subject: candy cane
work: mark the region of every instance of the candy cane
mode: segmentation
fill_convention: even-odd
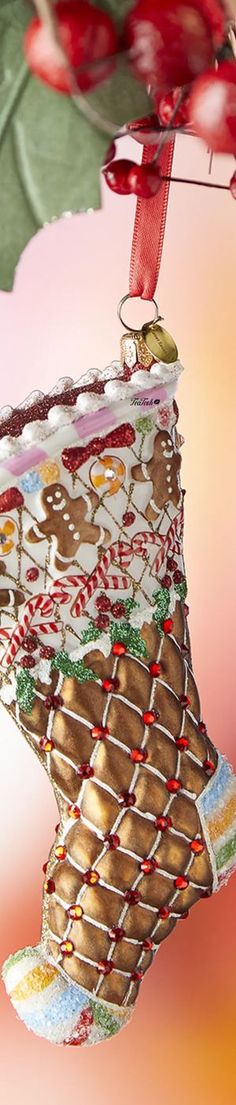
[[[132,546],[125,542],[118,541],[112,545],[105,551],[101,560],[94,570],[88,578],[84,589],[80,591],[71,609],[72,616],[78,616],[85,607],[92,596],[97,587],[102,585],[107,589],[110,585],[110,580],[107,580],[107,573],[114,560],[118,559],[125,568],[130,564],[133,554]],[[118,576],[112,576],[112,580],[115,581],[115,589],[119,588],[121,580],[123,580],[123,588],[126,589],[128,584],[124,575],[120,581]]]
[[[23,608],[21,615],[21,619],[18,623],[10,639],[9,645],[2,659],[2,664],[5,666],[9,666],[13,661],[18,650],[27,634],[35,613],[37,610],[41,610],[42,614],[46,616],[53,612],[54,606],[52,598],[47,595],[38,594],[27,601]]]

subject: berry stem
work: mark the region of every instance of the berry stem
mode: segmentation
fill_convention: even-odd
[[[229,191],[230,190],[228,185],[212,184],[209,182],[198,181],[193,179],[189,179],[172,176],[163,176],[162,179],[168,181],[176,183],[199,186],[209,188],[214,188],[220,190],[225,190]]]

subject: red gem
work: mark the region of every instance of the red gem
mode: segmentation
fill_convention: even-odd
[[[161,581],[161,586],[167,589],[171,588],[172,582],[170,575],[166,574],[165,575]]]
[[[53,658],[55,654],[55,650],[53,647],[49,646],[43,646],[40,650],[40,657],[42,658],[49,659]]]
[[[119,847],[120,843],[120,839],[118,835],[116,834],[106,834],[104,838],[104,842],[108,844],[110,850],[114,850]]]
[[[116,678],[108,677],[103,680],[102,684],[102,688],[105,692],[109,693],[112,693],[118,689],[119,685],[119,680]]]
[[[185,602],[184,605],[184,614],[186,618],[189,614],[189,607]]]
[[[69,940],[63,940],[60,945],[61,953],[64,955],[72,956],[74,950],[74,946],[72,942]]]
[[[85,872],[83,876],[83,880],[87,885],[94,886],[99,882],[99,873],[95,870],[89,869],[89,870]]]
[[[159,915],[162,920],[167,920],[170,915],[170,911],[168,907],[166,906],[164,906],[159,909]]]
[[[101,725],[99,726],[94,726],[91,731],[91,737],[95,740],[101,740],[109,736],[109,731],[107,727]]]
[[[156,722],[156,721],[159,717],[160,716],[159,711],[155,711],[157,712],[150,710],[143,712],[143,721],[145,725],[150,726]]]
[[[119,804],[124,806],[127,807],[131,807],[135,805],[136,801],[136,797],[134,793],[128,791],[124,791],[119,794],[118,799]]]
[[[134,981],[141,981],[143,977],[143,971],[137,969],[133,971],[131,975],[131,980]]]
[[[42,865],[42,869],[43,873],[45,873],[46,875],[48,864],[48,862],[46,862]]]
[[[69,817],[75,819],[75,820],[79,819],[81,815],[79,807],[76,805],[70,805],[68,808],[68,813]]]
[[[66,858],[67,852],[67,850],[65,846],[63,845],[58,845],[55,850],[55,856],[56,856],[58,860],[62,861]]]
[[[164,815],[156,818],[155,823],[155,825],[156,829],[162,832],[166,831],[167,829],[171,827],[172,823],[171,819],[168,815],[164,816]]]
[[[34,667],[36,662],[33,656],[29,655],[25,655],[21,660],[20,663],[23,668],[28,670]]]
[[[77,769],[77,773],[81,778],[85,779],[93,777],[94,773],[94,770],[90,763],[82,763]]]
[[[203,841],[199,839],[193,839],[190,844],[190,848],[194,855],[199,855],[204,851],[205,845]]]
[[[170,794],[171,793],[176,793],[180,790],[181,786],[182,785],[180,780],[175,778],[170,778],[166,783],[166,787]]]
[[[110,960],[100,960],[97,965],[97,969],[99,973],[103,974],[104,976],[110,974],[112,970],[114,967],[114,963]]]
[[[38,643],[37,637],[32,635],[30,635],[25,637],[24,641],[22,643],[22,647],[25,651],[30,653],[35,651],[37,649]]]
[[[180,751],[184,751],[188,749],[189,745],[187,738],[185,738],[184,736],[176,739],[176,746]]]
[[[174,884],[177,890],[183,890],[187,888],[189,884],[189,880],[187,876],[184,876],[180,875],[174,880]]]
[[[121,601],[122,602],[117,602],[113,604],[111,609],[113,616],[119,619],[120,618],[125,617],[126,613],[125,604]]]
[[[189,915],[189,910],[186,910],[186,911],[182,913],[180,919],[187,919]]]
[[[161,664],[157,662],[151,662],[149,665],[150,675],[151,673],[152,677],[156,677],[160,676],[161,672]]]
[[[39,576],[39,569],[35,567],[34,567],[27,569],[25,577],[27,581],[36,581]]]
[[[53,879],[49,878],[46,882],[45,881],[44,888],[47,894],[52,895],[55,891],[55,883]]]
[[[130,753],[130,758],[132,762],[137,764],[140,763],[146,762],[146,761],[148,757],[148,753],[147,749],[135,748]]]
[[[141,899],[141,895],[138,890],[133,890],[131,889],[126,892],[124,896],[126,901],[131,905],[133,905],[138,904]]]
[[[151,858],[152,859],[145,858],[147,859],[143,859],[140,863],[140,870],[146,875],[148,875],[154,872],[158,866],[157,862],[156,860]]]
[[[110,610],[111,606],[111,602],[108,596],[102,594],[97,597],[96,602],[96,606],[99,611],[104,612]]]
[[[63,705],[63,699],[61,695],[54,694],[50,694],[45,698],[44,703],[45,707],[49,710],[52,709],[56,710],[58,708]]]
[[[102,629],[106,629],[109,625],[110,620],[108,615],[100,613],[95,619],[95,623],[96,627]]]
[[[154,945],[153,941],[149,938],[147,938],[142,942],[142,946],[144,950],[150,951],[153,949]]]
[[[200,732],[204,735],[206,734],[207,730],[205,723],[203,721],[199,721],[198,726]]]
[[[215,766],[215,765],[211,759],[208,758],[207,757],[203,763],[203,767],[206,772],[210,775],[214,773],[216,769]]]
[[[118,941],[122,940],[125,935],[125,931],[123,928],[119,927],[114,927],[109,930],[109,934],[108,934],[110,939],[115,942],[120,942]]]
[[[190,704],[190,699],[187,695],[183,694],[182,693],[179,697],[180,704],[181,704],[183,708],[187,708]]]
[[[53,740],[49,738],[49,740],[46,736],[42,738],[41,738],[39,742],[39,745],[40,749],[46,752],[51,752],[55,747]]]
[[[115,642],[112,647],[112,651],[113,655],[120,656],[124,655],[126,653],[127,649],[125,645],[123,643],[119,642]]]
[[[55,829],[56,834],[59,830],[60,828],[60,827],[60,822],[56,824]]]
[[[133,524],[135,520],[135,513],[131,511],[127,511],[123,516],[123,523],[125,526],[129,526]]]
[[[172,618],[168,618],[163,621],[163,626],[162,626],[164,634],[166,634],[166,635],[171,633],[173,629],[173,620]]]
[[[83,910],[80,904],[76,904],[76,903],[70,907],[68,911],[68,912],[70,919],[76,921],[81,920],[81,919],[83,915]]]

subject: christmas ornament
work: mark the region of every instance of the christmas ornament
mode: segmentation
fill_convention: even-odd
[[[204,139],[210,149],[215,152],[236,154],[236,66],[235,61],[221,63],[215,72],[210,70],[194,82],[190,98],[189,110],[195,132],[200,137]]]
[[[151,0],[139,0],[128,13],[125,28],[126,41],[135,73],[140,79],[150,84],[153,90],[173,88],[174,86],[187,84],[210,64],[214,58],[214,49],[223,42],[224,28],[224,18],[222,8],[215,0],[179,0],[159,0],[158,5]]]
[[[45,83],[59,91],[69,95],[77,89],[83,92],[87,92],[111,75],[114,65],[111,56],[116,54],[118,43],[117,35],[113,22],[107,13],[85,0],[58,0],[54,7],[54,17],[56,22],[58,41],[54,42],[50,27],[35,17],[29,25],[24,36],[24,50],[26,59],[31,72]],[[66,58],[61,55],[63,50]]]

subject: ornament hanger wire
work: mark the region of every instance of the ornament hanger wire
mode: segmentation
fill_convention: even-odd
[[[140,298],[132,295],[130,293],[126,293],[121,299],[118,305],[117,310],[118,317],[121,323],[126,329],[132,333],[137,332],[137,327],[132,327],[126,324],[122,316],[122,310],[125,303],[129,300]],[[161,317],[159,313],[159,308],[157,303],[154,297],[149,301],[153,303],[155,309],[155,313],[153,317],[148,324],[150,326],[160,321]],[[146,299],[144,303],[148,302]]]

